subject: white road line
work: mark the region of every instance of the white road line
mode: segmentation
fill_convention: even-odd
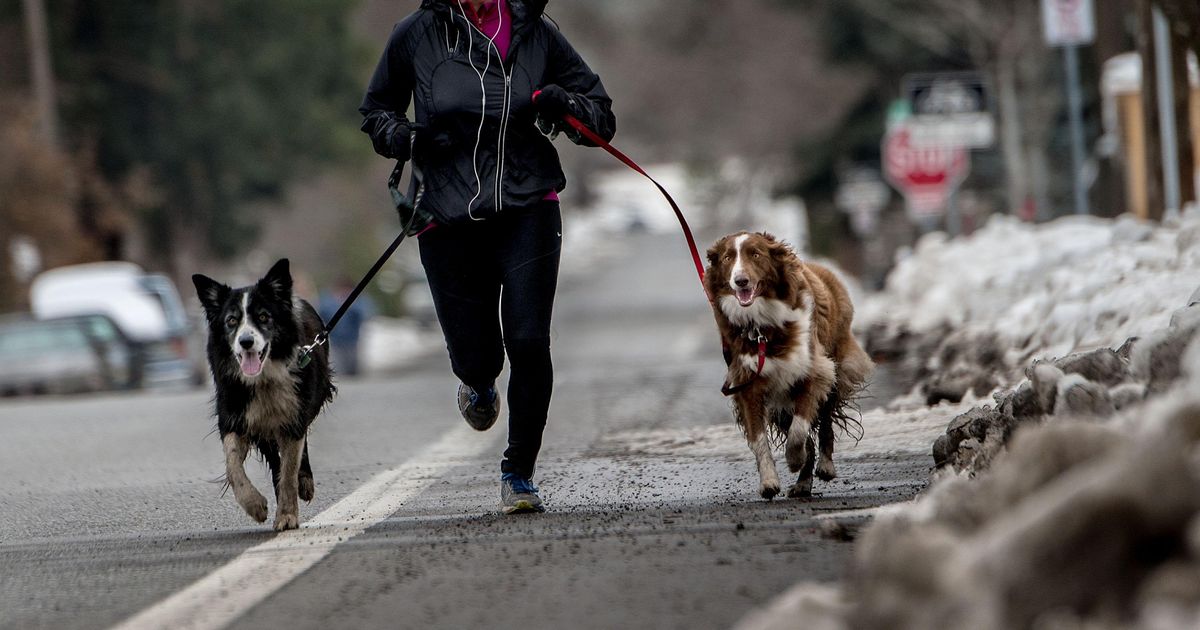
[[[191,629],[215,629],[225,627],[328,555],[334,547],[382,521],[424,490],[454,466],[471,460],[491,446],[496,435],[482,436],[465,425],[460,425],[444,435],[423,453],[396,468],[379,473],[362,486],[302,525],[300,529],[284,533],[245,551],[235,559],[184,589],[116,626],[112,630],[139,630],[151,628]]]

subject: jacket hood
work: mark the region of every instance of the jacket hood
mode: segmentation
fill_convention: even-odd
[[[541,17],[549,0],[507,0],[510,4],[510,10],[517,10],[521,8],[513,5],[522,5],[530,17]],[[451,2],[455,2],[458,0],[422,0],[421,9],[428,9],[449,8]]]

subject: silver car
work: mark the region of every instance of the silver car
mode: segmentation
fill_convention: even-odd
[[[135,360],[130,346],[109,318],[97,315],[41,320],[19,317],[0,320],[0,396],[83,393],[130,388],[134,383],[131,370]]]
[[[206,368],[201,335],[191,323],[173,281],[161,274],[148,274],[140,267],[130,262],[99,262],[55,268],[39,274],[30,285],[30,300],[33,314],[40,319],[97,314],[107,316],[130,342],[138,358],[135,379],[138,386],[146,388],[179,387],[202,383]]]

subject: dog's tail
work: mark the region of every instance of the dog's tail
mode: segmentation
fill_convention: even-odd
[[[864,437],[865,433],[861,418],[860,401],[866,388],[865,382],[847,390],[838,387],[834,387],[818,411],[817,419],[811,430],[815,437],[823,422],[829,422],[834,429],[857,443]],[[786,432],[786,426],[781,429]]]
[[[837,374],[836,383],[822,412],[827,412],[834,427],[844,435],[854,439],[856,443],[864,437],[864,431],[860,403],[869,384],[870,377],[874,370],[874,363],[854,338],[850,336],[841,347],[841,355],[837,363]]]
[[[863,393],[866,388],[865,383],[850,391],[849,397],[844,397],[835,389],[829,399],[836,399],[834,404],[829,409],[828,416],[834,428],[845,436],[853,439],[856,443],[863,439],[865,432],[861,419],[862,414],[859,402],[863,397]]]

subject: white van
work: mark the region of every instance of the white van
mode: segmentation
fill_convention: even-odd
[[[131,367],[138,387],[155,387],[199,383],[203,377],[203,363],[195,346],[188,316],[174,283],[164,274],[148,274],[138,265],[127,262],[101,262],[55,268],[39,274],[31,283],[30,296],[33,315],[41,319],[93,314],[105,315],[113,321],[133,346],[134,363]]]

